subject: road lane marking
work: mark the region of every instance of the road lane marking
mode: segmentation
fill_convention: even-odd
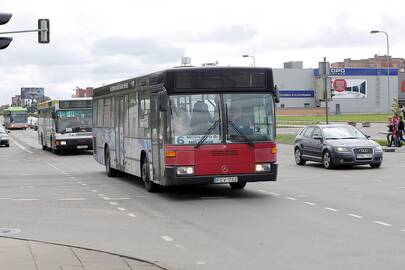
[[[103,197],[104,200],[109,200],[109,197]]]
[[[374,222],[374,223],[384,226],[388,227],[393,225],[390,224],[382,221],[377,221],[379,220],[375,221]]]
[[[206,265],[206,262],[202,261],[196,261],[196,264],[199,265]]]
[[[17,146],[24,151],[26,151],[28,153],[33,154],[33,152],[29,150],[20,144],[13,138],[12,140],[16,146]]]
[[[162,239],[168,242],[171,242],[175,240],[170,237],[171,236],[166,236],[165,235],[161,236]]]
[[[99,191],[96,190],[95,189],[91,190],[91,191],[95,193]]]
[[[405,232],[405,229],[400,230],[403,232]]]
[[[302,203],[313,206],[317,204],[316,203],[306,201]]]
[[[109,202],[109,204],[115,206],[120,205],[116,202]]]
[[[121,211],[126,211],[126,209],[122,207],[118,207],[117,209]]]
[[[60,172],[64,174],[64,171],[60,169],[52,164],[48,162],[47,163],[47,164]]]
[[[103,197],[106,195],[100,193],[99,195],[98,193],[98,196]]]
[[[132,199],[128,197],[121,197],[123,198],[117,197],[118,198],[103,197],[104,200],[128,200]]]
[[[136,217],[136,215],[132,213],[128,213],[127,215],[131,217]]]
[[[296,198],[287,196],[286,198],[285,196],[286,199],[295,201],[298,199]]]
[[[83,186],[87,186],[87,184],[85,183],[80,184]]]
[[[258,191],[266,194],[268,195],[279,196],[281,195],[279,193],[271,192],[270,192],[263,190],[260,189],[256,191]]]
[[[398,188],[400,189],[405,189],[405,186],[401,186],[401,187]]]
[[[363,216],[355,214],[349,213],[347,215],[352,217],[360,219],[364,217]]]
[[[324,209],[330,211],[337,212],[340,210],[332,208],[328,207],[324,207]]]
[[[174,246],[178,248],[185,249],[185,247],[180,244],[175,244]]]
[[[63,199],[58,199],[56,200],[63,201],[83,201],[87,199],[85,198],[61,198]]]
[[[19,199],[11,199],[14,201],[37,201],[40,199],[28,198],[23,198]]]
[[[11,200],[11,198],[0,198],[0,200]]]

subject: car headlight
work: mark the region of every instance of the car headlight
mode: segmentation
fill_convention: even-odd
[[[192,166],[180,166],[182,167],[177,167],[176,170],[176,174],[179,175],[193,175],[194,173],[194,167]]]
[[[335,148],[336,152],[350,152],[350,149],[346,147],[337,147]]]
[[[383,152],[383,150],[381,146],[376,146],[375,148],[375,152]]]
[[[260,163],[255,165],[255,172],[271,172],[271,164],[269,163]]]

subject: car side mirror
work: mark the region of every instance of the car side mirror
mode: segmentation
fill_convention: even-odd
[[[168,110],[168,96],[166,91],[163,91],[159,93],[159,110],[165,112]]]
[[[369,135],[365,135],[366,138],[369,139],[372,137]]]
[[[314,136],[313,139],[318,140],[321,142],[323,141],[323,137],[321,136]]]

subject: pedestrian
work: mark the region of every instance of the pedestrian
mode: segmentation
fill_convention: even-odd
[[[405,142],[405,139],[403,137],[404,132],[405,132],[404,128],[404,124],[403,117],[401,116],[399,116],[398,132],[398,136],[397,145],[399,147],[401,146],[401,142]]]
[[[388,124],[387,126],[388,130],[386,138],[387,138],[387,146],[391,147],[392,145],[393,140],[392,136],[393,132],[393,126],[392,117],[388,117]]]

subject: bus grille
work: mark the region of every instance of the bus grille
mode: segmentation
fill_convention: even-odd
[[[215,151],[211,151],[211,156],[238,156],[239,154],[240,153],[236,150],[213,150]]]

